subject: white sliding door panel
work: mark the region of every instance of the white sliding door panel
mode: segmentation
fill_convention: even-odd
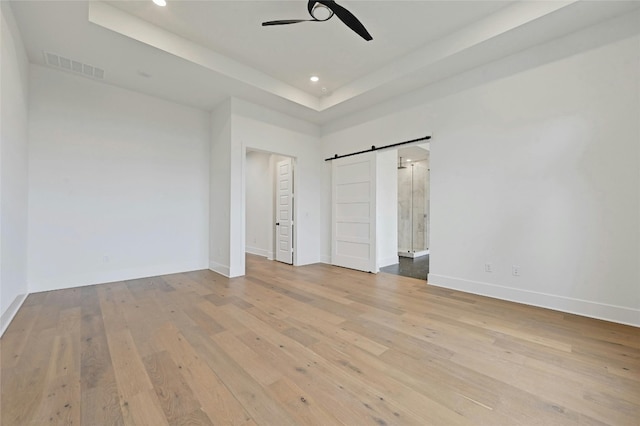
[[[376,221],[376,157],[374,152],[350,157],[332,160],[332,264],[353,269],[369,272],[377,272],[376,263]]]

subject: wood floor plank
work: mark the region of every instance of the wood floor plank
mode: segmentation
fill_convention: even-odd
[[[153,338],[158,341],[158,346],[169,352],[173,360],[177,364],[184,379],[192,390],[195,397],[200,403],[202,409],[215,424],[242,425],[250,424],[251,419],[247,412],[220,379],[206,363],[199,353],[176,327],[168,322]]]
[[[347,360],[355,365],[364,366],[375,371],[384,371],[386,376],[439,404],[443,405],[450,410],[472,419],[475,424],[517,424],[514,420],[509,418],[494,410],[498,400],[498,395],[485,388],[478,387],[471,383],[465,383],[464,388],[453,386],[443,377],[421,374],[422,370],[414,370],[410,367],[403,369],[399,368],[352,345],[336,345],[327,349],[338,349],[343,355],[343,362]],[[414,361],[423,365],[427,363],[421,361]],[[402,403],[406,398],[398,398]],[[397,389],[397,384],[392,385]],[[402,392],[407,392],[405,388]]]
[[[343,424],[331,413],[330,409],[325,409],[310,396],[293,382],[285,377],[283,377],[269,385],[270,390],[275,394],[278,400],[295,420],[299,424],[307,424],[338,425]]]
[[[284,351],[285,345],[275,345],[260,337],[253,332],[250,331],[238,336],[243,342],[257,351],[285,376],[300,387],[305,392],[300,396],[305,398],[309,395],[314,395],[316,401],[324,407],[331,410],[332,414],[342,423],[349,425],[354,424],[361,424],[365,422],[372,422],[372,418],[360,397],[348,388],[339,377],[332,377],[326,368],[318,368],[314,362]]]
[[[2,381],[2,390],[0,403],[2,407],[0,411],[0,424],[16,425],[29,424],[33,422],[32,421],[42,400],[45,389],[49,384],[46,379],[47,372],[45,367],[42,366],[31,370],[17,370],[9,372],[3,372],[0,378]]]
[[[49,377],[44,395],[30,423],[36,425],[67,425],[80,424],[81,417],[80,410],[80,384],[79,375],[75,374],[68,374],[66,375]]]
[[[338,327],[319,321],[309,321],[305,318],[291,318],[289,322],[299,325],[300,329],[318,335],[317,338],[323,340],[329,338],[347,342],[373,354],[380,355],[390,348],[361,334],[350,331],[343,327]]]
[[[124,420],[119,398],[117,386],[114,378],[111,380],[103,382],[103,386],[81,390],[81,425],[94,425],[107,424],[117,426],[124,425]],[[112,371],[109,375],[113,376]]]
[[[247,255],[247,276],[229,278],[204,270],[29,295],[0,341],[0,424],[13,426],[50,424],[111,425],[405,425],[542,425],[595,425],[638,426],[640,417],[640,329],[432,286],[423,281],[386,274],[368,274],[324,264],[296,267]]]
[[[191,291],[195,292],[201,296],[211,294],[211,290],[208,285],[204,285],[200,282],[194,280],[188,277],[187,274],[172,274],[163,276],[164,280],[175,289],[182,292],[187,291]]]
[[[157,396],[166,418],[170,423],[187,416],[200,408],[200,404],[196,400],[191,389],[184,380],[179,371],[182,367],[173,362],[168,352],[164,351],[146,356],[143,361]]]
[[[81,422],[81,424],[94,424],[111,423],[115,425],[123,424],[123,420],[118,389],[109,349],[97,290],[96,286],[82,287],[80,337]]]
[[[473,357],[468,355],[456,354],[452,360],[460,365],[472,366],[475,370],[483,371],[486,375],[502,382],[508,382],[510,377],[519,377],[513,386],[533,395],[545,395],[543,401],[553,401],[556,406],[562,407],[565,412],[581,413],[587,416],[602,422],[613,421],[614,424],[630,424],[638,418],[629,417],[629,411],[612,409],[601,404],[591,404],[584,406],[584,396],[586,389],[583,383],[575,382],[565,379],[566,386],[557,386],[557,376],[541,369],[533,369],[511,363],[507,361],[501,361],[489,360],[483,357]]]
[[[149,377],[148,370],[145,365],[138,352],[134,341],[128,330],[122,330],[107,334],[107,338],[114,370],[121,400],[125,402],[137,394],[154,388]]]
[[[270,335],[268,327],[248,314],[227,305],[226,310],[256,333],[256,341],[265,340],[281,348],[282,352],[288,354],[297,360],[304,367],[296,367],[303,372],[308,372],[312,370],[318,370],[324,376],[335,377],[335,382],[343,383],[345,387],[351,389],[352,393],[358,396],[361,405],[371,412],[364,410],[363,419],[390,422],[394,417],[393,413],[401,414],[405,422],[409,422],[412,417],[410,412],[398,413],[402,409],[392,410],[384,400],[380,398],[377,388],[362,380],[355,380],[351,373],[359,371],[344,372],[337,364],[333,364],[316,352],[298,344],[295,340],[289,339],[283,335]],[[418,422],[418,418],[414,418],[414,421]]]
[[[239,340],[231,332],[217,333],[213,339],[219,346],[237,362],[241,364],[246,372],[255,380],[265,388],[283,378],[281,373],[270,367],[269,363],[264,360],[259,353],[254,351]]]
[[[96,289],[100,303],[100,307],[104,324],[111,332],[123,330],[129,328],[123,312],[122,305],[124,305],[129,297],[128,290],[124,283],[110,283]]]
[[[295,425],[295,421],[288,413],[273,400],[267,391],[256,381],[215,342],[201,335],[193,330],[186,330],[191,334],[186,336],[194,346],[200,349],[202,357],[208,365],[227,386],[235,398],[239,400],[252,418],[259,424]]]
[[[373,356],[364,355],[359,357],[349,356],[335,347],[320,341],[312,347],[313,350],[333,365],[337,366],[347,375],[354,377],[368,388],[375,390],[380,402],[392,405],[395,413],[402,412],[412,413],[417,419],[421,419],[427,424],[466,424],[466,419],[458,413],[421,393],[416,392],[408,386],[388,375],[376,374],[378,370]]]
[[[205,412],[200,409],[197,409],[192,412],[185,415],[170,422],[170,426],[213,426],[214,424],[210,419]]]
[[[149,390],[138,393],[126,401],[122,402],[122,411],[125,425],[147,425],[168,426],[169,422],[164,413],[162,407],[154,390]]]
[[[15,368],[23,352],[31,334],[34,325],[38,317],[39,312],[42,306],[30,304],[27,306],[26,301],[16,315],[12,324],[16,324],[16,327],[11,327],[5,333],[0,341],[0,352],[2,356],[0,360],[0,370],[7,370],[10,368]],[[29,300],[34,295],[31,295],[26,299]]]

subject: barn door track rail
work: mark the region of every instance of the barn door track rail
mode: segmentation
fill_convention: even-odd
[[[365,150],[351,153],[342,155],[335,154],[334,157],[330,157],[325,159],[325,161],[329,161],[361,154],[380,150],[399,146],[408,144],[427,140],[431,139],[431,136],[426,136],[424,137],[415,139],[407,141],[391,144],[379,147],[372,145],[370,149]]]

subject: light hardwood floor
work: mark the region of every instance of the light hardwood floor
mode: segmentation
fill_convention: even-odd
[[[638,425],[640,417],[640,329],[428,286],[426,282],[382,273],[373,275],[320,264],[296,268],[248,255],[246,277],[230,280],[207,270],[30,295],[1,341],[1,418],[3,426],[59,424],[88,425],[196,425],[225,424],[260,425],[400,425],[557,425],[585,424]]]

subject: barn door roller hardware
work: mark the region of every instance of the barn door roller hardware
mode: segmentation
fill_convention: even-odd
[[[411,140],[392,144],[379,147],[372,145],[370,149],[351,153],[342,155],[335,154],[334,157],[330,157],[325,159],[325,161],[329,161],[361,154],[375,151],[394,147],[403,145],[431,139],[431,136],[427,136],[420,138]]]

